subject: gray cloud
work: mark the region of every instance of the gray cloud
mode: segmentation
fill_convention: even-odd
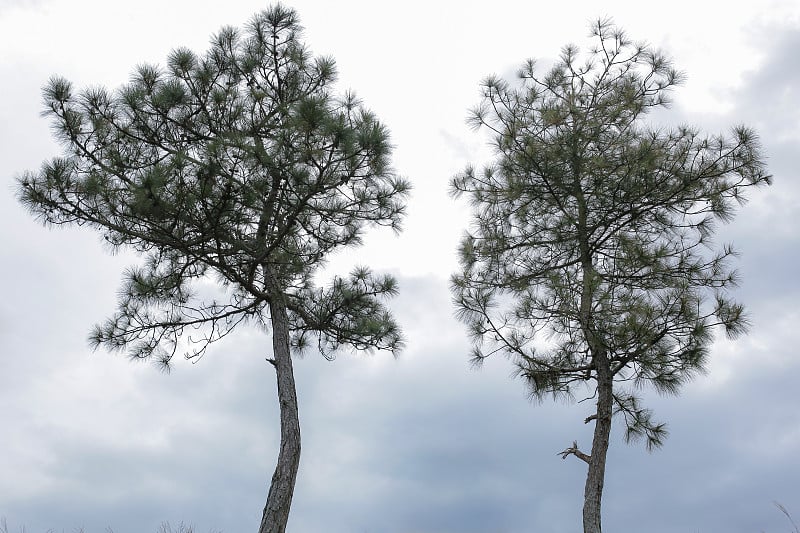
[[[395,304],[400,318],[416,342],[397,361],[379,353],[370,357],[342,355],[334,364],[309,355],[297,363],[305,442],[304,457],[291,526],[297,531],[428,533],[551,530],[577,530],[584,468],[578,461],[563,461],[554,454],[574,439],[588,443],[589,434],[581,422],[585,408],[556,404],[532,405],[525,401],[522,385],[507,378],[511,367],[500,358],[479,371],[468,369],[460,326],[453,321],[442,279],[401,279],[403,294]],[[89,438],[95,431],[91,423],[39,428],[38,437],[49,444],[52,462],[45,470],[57,483],[49,490],[3,509],[10,517],[21,517],[32,528],[85,526],[95,531],[111,524],[119,532],[155,527],[163,519],[191,521],[200,527],[239,531],[254,527],[272,464],[276,442],[271,376],[262,360],[264,340],[260,334],[245,334],[229,345],[215,350],[197,366],[182,365],[169,377],[144,367],[133,399],[141,403],[122,412],[137,433],[94,444]],[[663,450],[648,455],[640,446],[624,446],[618,433],[612,442],[606,500],[607,527],[616,531],[639,531],[642,523],[652,532],[739,530],[745,524],[772,531],[782,527],[781,516],[769,507],[772,500],[791,498],[799,470],[792,456],[798,422],[790,390],[798,364],[776,359],[747,367],[747,374],[734,374],[722,384],[700,380],[678,398],[647,397],[657,414],[671,423],[672,435]],[[778,343],[797,341],[772,330]]]

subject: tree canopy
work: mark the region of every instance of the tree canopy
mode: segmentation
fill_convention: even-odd
[[[295,347],[305,347],[310,334],[319,334],[322,351],[327,355],[342,344],[393,349],[400,345],[399,330],[375,296],[394,293],[396,283],[389,277],[375,277],[364,267],[322,289],[314,284],[314,275],[333,249],[359,244],[366,222],[399,228],[409,183],[396,175],[390,164],[391,146],[386,127],[351,93],[340,95],[330,92],[337,73],[332,58],[313,57],[299,40],[300,28],[295,12],[279,5],[254,17],[243,32],[227,26],[215,35],[204,57],[182,47],[170,53],[166,68],[148,64],[137,67],[129,83],[114,91],[93,87],[76,92],[69,81],[55,76],[44,89],[45,110],[65,153],[45,163],[39,171],[24,174],[19,181],[19,199],[48,224],[83,223],[100,230],[113,247],[129,246],[145,255],[147,261],[127,272],[118,313],[93,333],[95,343],[126,349],[135,358],[155,357],[168,364],[186,327],[209,324],[205,342],[217,338],[244,319],[264,324],[264,309],[273,292],[281,292],[288,309]],[[198,302],[188,283],[211,273],[226,289],[227,301]]]

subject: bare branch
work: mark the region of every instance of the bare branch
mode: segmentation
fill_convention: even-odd
[[[574,441],[572,446],[568,448],[561,452],[558,452],[557,455],[561,455],[562,459],[566,459],[569,455],[575,455],[579,459],[589,464],[591,459],[591,456],[579,451],[577,441]]]

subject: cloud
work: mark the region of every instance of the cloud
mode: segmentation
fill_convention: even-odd
[[[216,346],[197,364],[182,363],[169,376],[103,352],[91,354],[84,339],[91,325],[113,311],[120,273],[133,257],[105,255],[94,234],[78,229],[44,229],[15,203],[9,184],[0,195],[3,297],[0,301],[2,381],[0,385],[0,516],[31,531],[114,528],[117,533],[155,531],[162,520],[195,524],[198,530],[249,531],[257,527],[275,460],[278,439],[274,376],[264,359],[270,339],[261,332],[243,329]],[[455,101],[457,120],[431,128],[408,110],[416,83],[410,72],[394,74],[408,85],[379,102],[397,116],[395,142],[404,148],[402,171],[428,183],[416,190],[421,197],[413,238],[428,240],[420,246],[382,234],[378,267],[397,271],[401,292],[392,305],[409,338],[408,349],[396,359],[383,354],[342,354],[332,364],[311,353],[295,360],[304,446],[290,530],[297,533],[511,533],[579,530],[585,464],[555,455],[575,439],[588,445],[591,428],[583,423],[589,404],[528,403],[522,383],[510,378],[511,365],[500,356],[476,371],[468,367],[466,331],[453,319],[445,272],[459,232],[444,228],[453,210],[444,209],[446,181],[469,161],[479,165],[472,136],[461,122],[481,76],[491,71],[484,53],[475,72],[466,70],[474,57],[465,52],[457,58],[459,80],[472,80]],[[797,146],[797,29],[761,27],[756,35],[769,37],[762,66],[743,77],[743,85],[730,93],[730,113],[693,116],[709,129],[742,121],[759,129],[776,186],[756,192],[733,224],[721,228],[720,240],[734,242],[741,251],[742,287],[737,293],[751,311],[754,331],[742,340],[716,343],[709,374],[688,385],[679,397],[663,398],[644,390],[645,402],[672,430],[664,448],[649,455],[641,445],[625,446],[618,426],[612,438],[604,504],[606,529],[620,533],[692,531],[784,531],[788,524],[770,502],[778,499],[799,517],[796,486],[800,470],[794,454],[800,444],[800,427],[794,395],[799,368],[797,327],[798,187],[795,179]],[[5,125],[0,137],[7,149],[0,164],[7,177],[56,151],[38,114],[38,89],[49,67],[34,61],[45,49],[16,59],[31,70],[1,66],[3,77],[16,80],[0,110]],[[361,64],[374,92],[389,82],[395,64],[384,62],[378,75]],[[447,67],[426,66],[426,87],[436,86],[438,74],[455,86]],[[498,60],[513,64],[537,50],[527,49]],[[449,97],[431,93],[428,111]],[[410,54],[407,43],[397,42],[393,54]],[[463,31],[456,25],[444,32],[453,40]],[[420,264],[406,270],[401,263],[409,258]],[[347,45],[358,51],[365,43],[357,39]],[[466,12],[457,14],[462,24],[469,22]]]
[[[18,10],[30,10],[35,8],[39,8],[47,4],[51,0],[4,0],[0,5],[0,15],[7,11]]]

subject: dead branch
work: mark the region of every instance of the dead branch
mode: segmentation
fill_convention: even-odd
[[[582,452],[578,449],[577,441],[574,441],[572,447],[568,448],[561,452],[558,452],[557,455],[561,455],[562,459],[566,459],[566,457],[570,455],[574,455],[588,464],[591,460],[591,456],[586,454]]]

